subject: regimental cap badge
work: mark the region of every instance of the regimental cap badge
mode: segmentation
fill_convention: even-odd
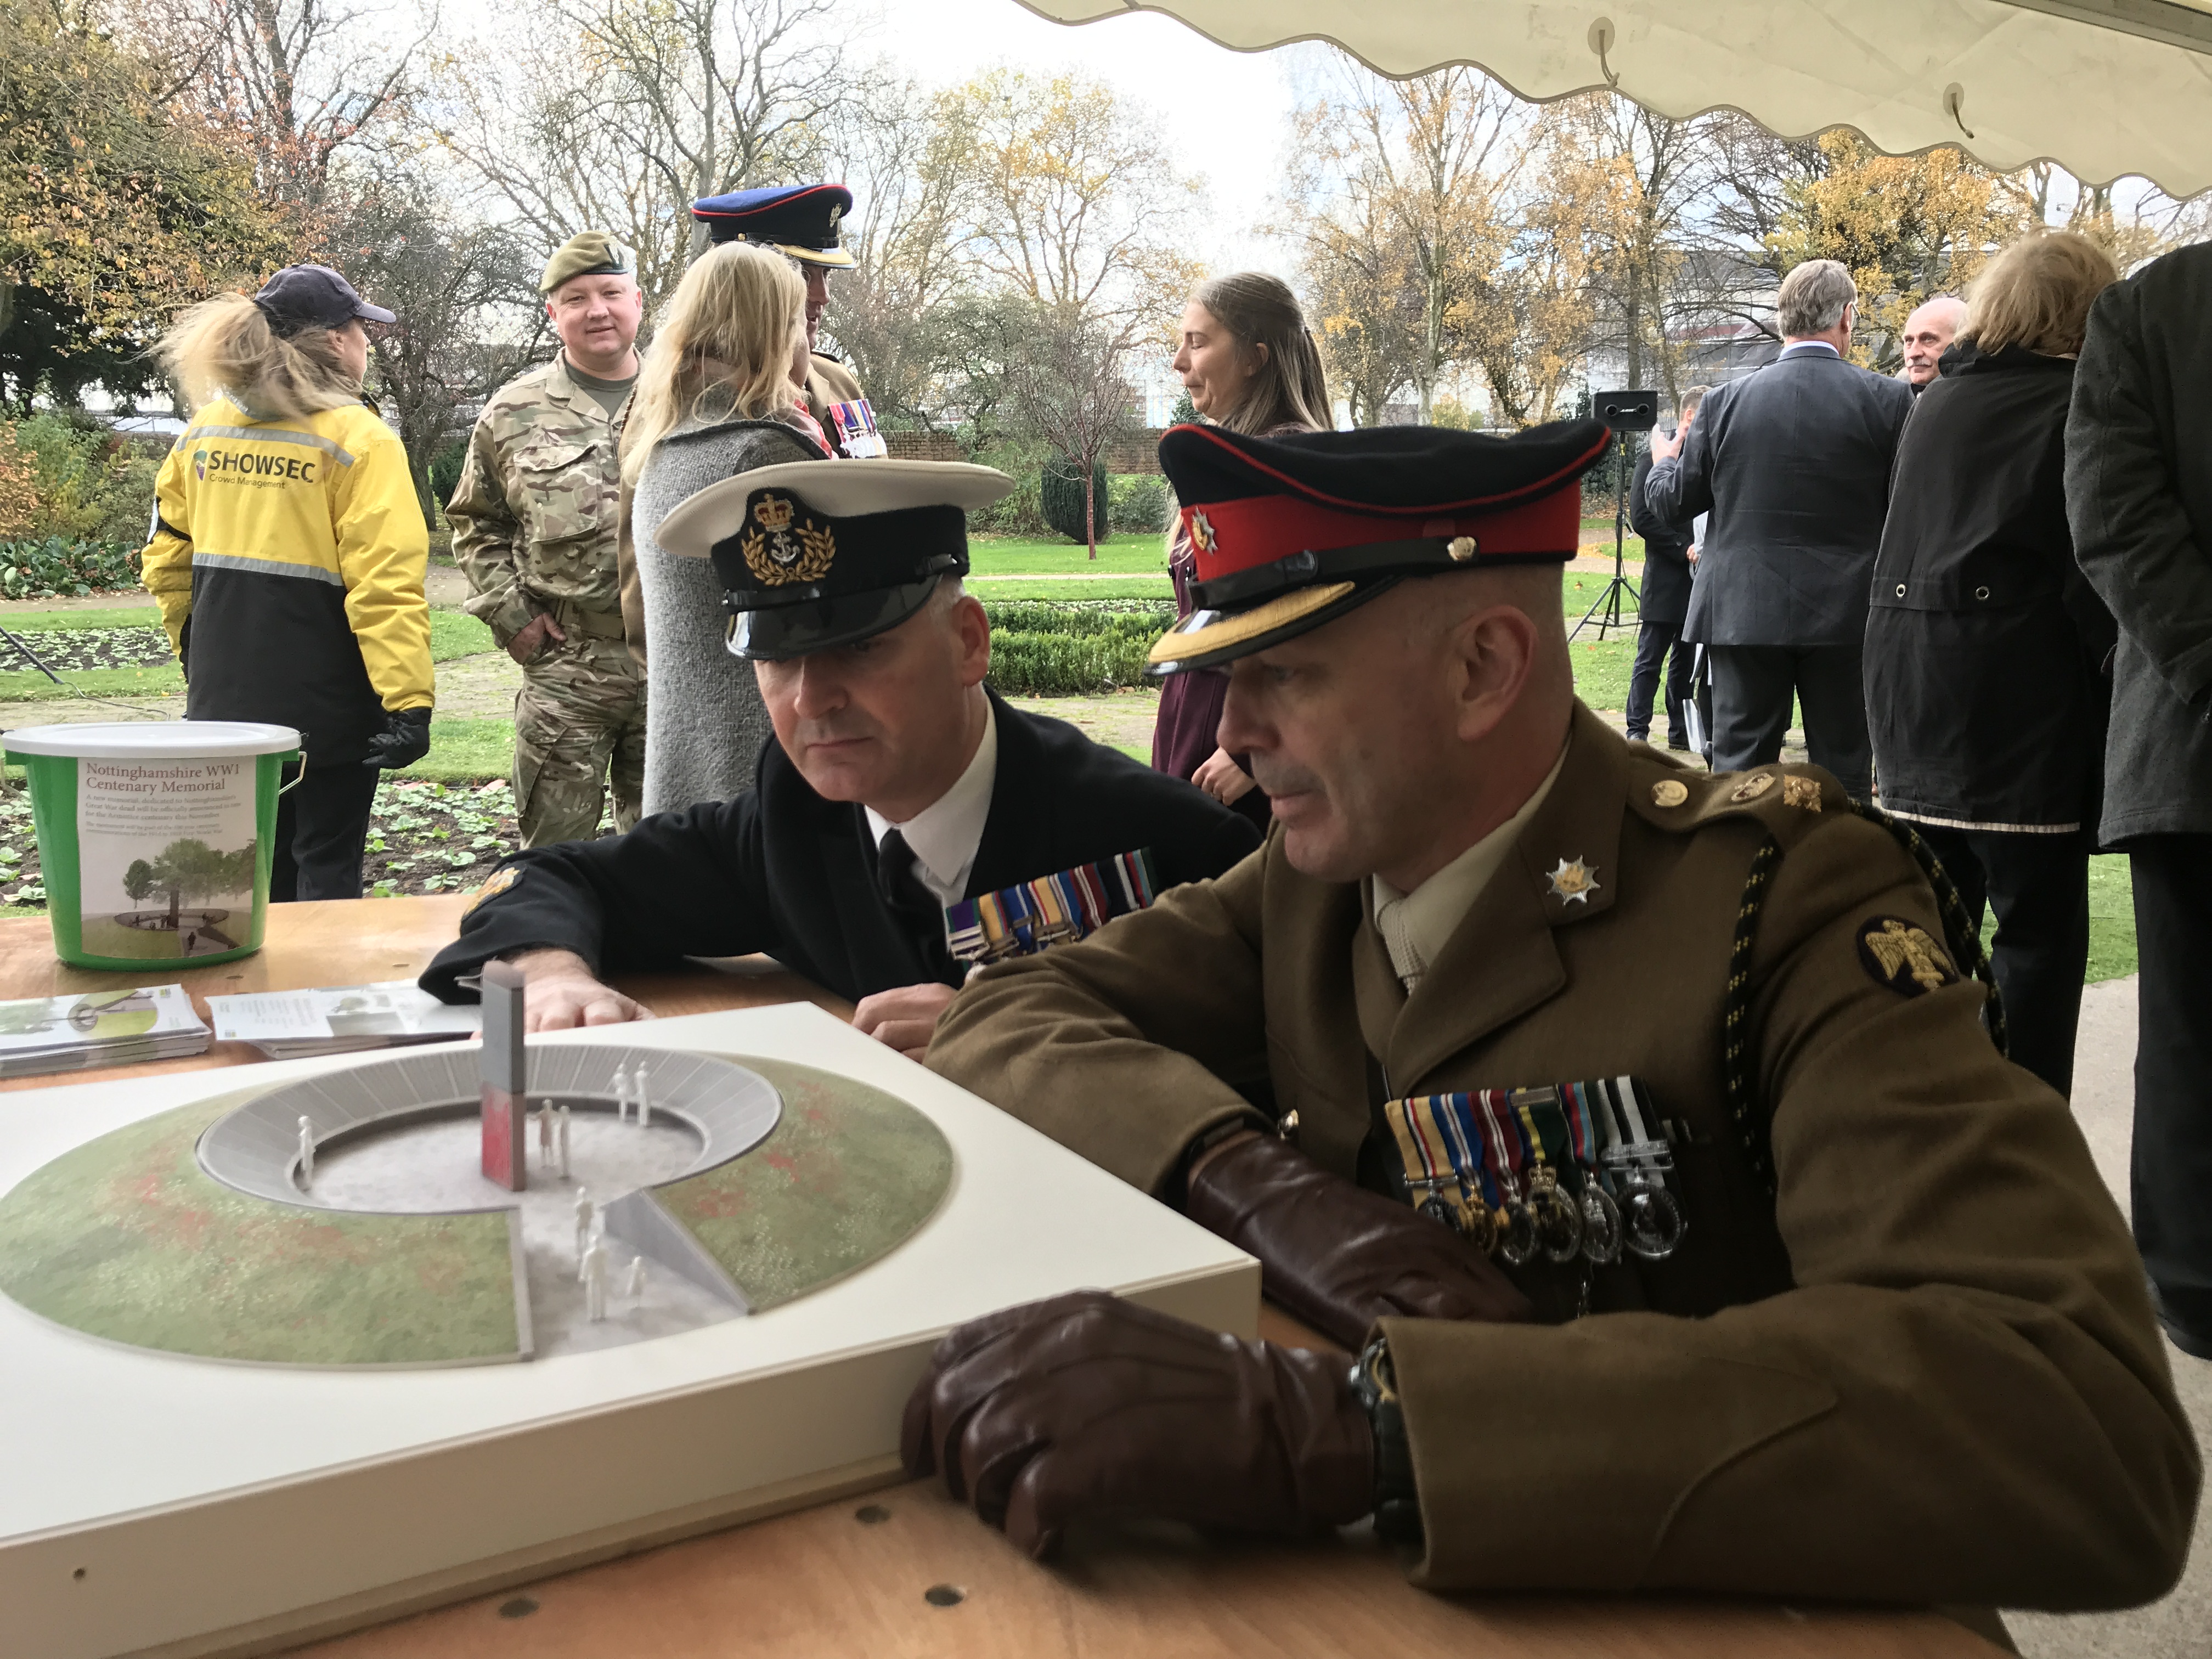
[[[1563,904],[1579,902],[1587,904],[1590,894],[1601,886],[1593,868],[1585,865],[1579,857],[1570,860],[1563,855],[1557,867],[1548,872],[1551,893],[1562,900]]]
[[[1203,511],[1193,511],[1190,520],[1190,535],[1194,546],[1200,551],[1210,554],[1215,550],[1217,544],[1216,536],[1211,523]]]
[[[1859,928],[1857,951],[1863,967],[1875,981],[1905,996],[1918,996],[1957,982],[1960,977],[1945,949],[1928,931],[1906,920],[1891,916],[1869,917]]]
[[[1777,775],[1771,773],[1757,773],[1745,778],[1734,787],[1728,798],[1731,803],[1741,804],[1758,799],[1771,791],[1777,782]]]
[[[763,491],[754,501],[750,517],[761,528],[746,532],[740,539],[740,550],[749,573],[764,586],[817,582],[829,574],[836,552],[834,528],[809,516],[801,518],[792,497],[779,491]]]
[[[520,878],[520,868],[510,866],[495,872],[468,899],[463,912],[465,915],[487,901],[509,890],[517,885]]]
[[[1782,779],[1784,805],[1817,813],[1822,810],[1822,791],[1819,781],[1814,778],[1786,775]]]

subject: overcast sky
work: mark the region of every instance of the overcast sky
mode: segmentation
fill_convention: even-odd
[[[1102,79],[1152,111],[1180,164],[1206,179],[1211,215],[1191,252],[1213,271],[1258,267],[1290,278],[1285,249],[1254,234],[1281,178],[1295,87],[1312,78],[1334,53],[1324,46],[1300,46],[1263,53],[1234,53],[1158,13],[1127,13],[1077,27],[1047,21],[1011,0],[889,0],[859,46],[864,55],[874,50],[926,83],[951,84],[999,64],[1041,72],[1076,70]]]

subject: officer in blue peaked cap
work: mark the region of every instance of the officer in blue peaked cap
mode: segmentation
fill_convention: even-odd
[[[806,283],[805,319],[811,360],[805,392],[809,410],[827,435],[837,454],[847,459],[882,458],[889,453],[859,382],[838,358],[821,349],[818,336],[828,301],[828,273],[854,266],[853,255],[840,245],[840,224],[854,203],[851,191],[842,185],[825,183],[745,190],[694,201],[693,218],[706,226],[712,242],[749,241],[781,252],[794,262]]]

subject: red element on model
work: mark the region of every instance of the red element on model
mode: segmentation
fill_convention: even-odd
[[[482,974],[483,1041],[480,1056],[482,1146],[482,1171],[486,1178],[513,1192],[526,1187],[526,1133],[527,1117],[526,1060],[524,1036],[524,980],[511,964],[495,962],[485,964]]]

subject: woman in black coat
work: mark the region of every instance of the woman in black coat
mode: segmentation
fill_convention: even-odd
[[[2075,368],[2091,301],[2118,276],[2109,256],[2082,236],[2033,235],[2000,253],[1975,283],[1966,321],[1907,423],[1895,462],[1889,511],[1874,577],[1864,657],[1869,720],[1881,805],[1916,825],[1950,872],[1978,925],[1986,901],[1996,915],[1993,959],[2015,1060],[2069,1094],[2088,939],[2087,861],[2094,848],[2115,623],[2075,567],[2063,488],[2064,430]]]

